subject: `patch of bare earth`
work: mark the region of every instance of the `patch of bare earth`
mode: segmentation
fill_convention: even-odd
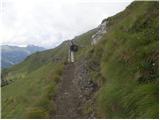
[[[88,103],[88,101],[92,101],[93,103],[93,93],[94,93],[96,88],[97,88],[95,84],[92,83],[87,74],[87,72],[84,66],[84,64],[76,62],[77,63],[71,63],[66,65],[60,81],[58,85],[58,89],[55,97],[54,100],[55,105],[56,109],[54,114],[52,118],[60,119],[64,119],[83,118],[95,118],[94,116],[94,112],[93,110],[89,113],[87,115],[83,113],[83,109],[84,109],[86,103]]]

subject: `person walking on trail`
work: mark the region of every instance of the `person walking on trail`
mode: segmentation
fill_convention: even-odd
[[[69,54],[68,61],[70,62],[74,62],[75,60],[74,56],[74,52],[77,52],[78,50],[78,46],[75,44],[74,44],[72,40],[70,41]]]

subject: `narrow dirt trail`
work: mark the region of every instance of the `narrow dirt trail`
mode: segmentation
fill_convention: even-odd
[[[79,108],[80,102],[80,98],[79,100],[80,93],[79,88],[77,84],[74,79],[75,79],[75,64],[73,63],[74,64],[69,64],[65,66],[63,75],[62,76],[61,80],[58,87],[57,94],[55,98],[56,112],[53,118],[59,119],[63,119],[82,118],[82,116],[80,114]]]

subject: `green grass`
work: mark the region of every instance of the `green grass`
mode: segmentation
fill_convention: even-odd
[[[89,48],[85,55],[88,62],[88,66],[90,73],[91,79],[95,82],[100,85],[100,89],[97,93],[96,103],[97,117],[102,118],[158,118],[158,111],[159,102],[158,98],[159,94],[158,90],[159,88],[158,81],[159,77],[158,68],[159,65],[158,60],[158,50],[159,46],[158,33],[159,26],[158,21],[158,2],[133,2],[126,10],[112,17],[108,18],[109,22],[108,26],[108,31],[97,45],[93,48]]]
[[[75,58],[77,62],[79,60],[84,58],[86,58],[84,57],[88,55],[88,51],[91,49],[92,49],[91,43],[91,39],[92,35],[96,33],[96,29],[92,29],[94,30],[91,30],[79,36],[75,37],[73,41],[74,41],[74,43],[78,45],[79,49],[75,54]]]
[[[97,48],[95,49],[100,49],[101,57],[100,63],[101,69],[101,74],[105,79],[104,84],[98,93],[97,100],[97,113],[100,117],[115,118],[158,118],[158,104],[159,106],[158,97],[158,76],[158,47],[159,49],[158,42],[159,44],[158,37],[158,2],[134,2],[134,3],[123,12],[122,12],[116,16],[110,18],[112,21],[112,25],[110,26],[110,30],[103,38],[103,49]],[[116,22],[119,16],[120,18],[118,24],[114,23],[115,20]]]
[[[2,87],[2,118],[48,118],[50,114],[50,113],[54,112],[54,106],[53,97],[55,93],[57,86],[57,84],[59,80],[62,73],[65,59],[62,58],[62,60],[58,62],[53,61],[61,56],[65,58],[66,58],[65,53],[67,48],[66,47],[64,42],[60,46],[54,49],[49,50],[33,54],[27,58],[21,63],[3,71],[2,70],[2,74],[4,74],[6,80],[12,80],[13,82],[6,86]],[[62,48],[63,45],[63,50]]]
[[[90,73],[91,80],[97,83],[100,88],[96,94],[96,113],[98,118],[158,118],[159,109],[158,108],[159,102],[158,98],[159,94],[159,88],[158,81],[159,77],[158,68],[159,64],[158,59],[159,53],[158,49],[159,47],[158,32],[159,28],[158,19],[158,2],[134,2],[126,8],[126,10],[112,17],[108,18],[109,21],[107,33],[103,36],[101,40],[96,46],[92,47],[90,44],[91,37],[96,31],[95,29],[76,37],[73,41],[80,46],[79,50],[76,54],[76,61],[83,60],[87,61],[87,68]],[[2,118],[49,118],[50,113],[55,113],[53,97],[56,91],[57,85],[63,71],[63,67],[67,60],[68,47],[65,41],[61,45],[54,49],[36,53],[28,57],[25,61],[2,72],[7,80],[13,80],[12,83],[2,88]],[[85,103],[83,112],[86,114],[90,113],[92,110],[90,103]]]
[[[48,118],[50,111],[54,111],[53,97],[55,93],[56,88],[56,84],[58,81],[59,77],[56,77],[61,75],[63,69],[63,65],[62,64],[48,63],[48,64],[41,67],[33,72],[28,74],[23,78],[15,80],[13,83],[2,88],[2,118]]]
[[[5,77],[6,80],[12,80],[13,82],[6,86],[2,87],[2,118],[49,118],[51,114],[55,113],[55,107],[54,109],[55,104],[53,100],[57,87],[57,85],[63,72],[63,67],[67,60],[68,55],[68,51],[69,45],[68,47],[67,42],[63,42],[61,45],[53,49],[35,53],[26,58],[23,62],[12,67],[8,69],[3,69],[2,73]],[[90,43],[90,39],[91,37],[95,32],[96,31],[92,30],[75,38],[75,42],[79,45],[83,45],[83,48],[80,48],[80,52],[84,51]],[[81,53],[77,53],[78,55]]]

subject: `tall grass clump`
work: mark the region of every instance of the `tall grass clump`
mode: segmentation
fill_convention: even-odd
[[[158,23],[158,2],[133,2],[127,9],[116,16],[110,18],[113,23],[108,33],[104,37],[105,44],[104,45],[104,50],[103,54],[101,58],[101,72],[105,80],[105,81],[101,88],[98,92],[97,101],[97,113],[99,117],[112,118],[158,118],[158,108],[159,104],[158,95],[159,95],[158,88],[159,90],[158,81],[159,78],[158,69],[159,64],[158,59]],[[119,17],[121,18],[118,23],[114,23]]]
[[[55,111],[53,97],[54,97],[57,86],[57,84],[59,80],[63,70],[63,64],[59,63],[53,63],[49,62],[48,64],[43,65],[37,69],[32,72],[29,73],[24,77],[20,79],[15,80],[14,83],[8,85],[2,88],[2,118],[49,118],[50,114],[54,112]],[[14,109],[12,107],[16,106]]]

